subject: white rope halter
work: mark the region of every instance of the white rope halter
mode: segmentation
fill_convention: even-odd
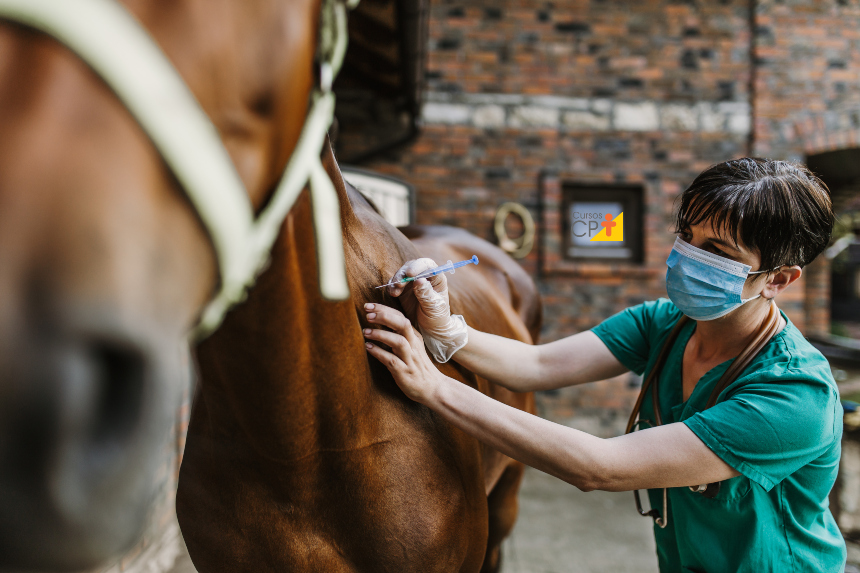
[[[323,0],[319,37],[320,85],[311,95],[311,105],[299,140],[279,184],[263,213],[255,220],[249,197],[216,129],[169,60],[145,30],[124,7],[114,0],[0,0],[0,18],[19,23],[50,35],[73,51],[108,84],[142,127],[178,179],[207,230],[215,249],[220,273],[220,290],[203,312],[191,336],[200,339],[214,331],[232,306],[242,301],[258,275],[268,264],[270,251],[286,216],[308,181],[311,195],[321,295],[328,300],[342,300],[349,297],[337,194],[320,160],[322,146],[334,113],[333,79],[342,64],[347,42],[346,9],[356,6],[359,0]]]

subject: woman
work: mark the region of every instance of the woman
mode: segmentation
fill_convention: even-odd
[[[842,422],[840,399],[827,362],[776,307],[774,299],[801,276],[803,268],[827,247],[834,222],[829,195],[823,183],[803,167],[785,162],[746,158],[723,163],[705,170],[682,195],[677,220],[678,238],[668,259],[667,288],[669,297],[627,309],[589,331],[544,345],[531,346],[470,329],[461,318],[449,315],[445,275],[390,289],[394,296],[405,296],[404,308],[415,308],[420,335],[400,312],[382,305],[366,305],[368,322],[384,327],[365,330],[368,352],[387,366],[407,396],[431,408],[451,423],[510,456],[586,490],[618,491],[649,489],[660,570],[666,572],[842,571],[846,547],[828,507],[828,495],[838,471]],[[440,362],[452,358],[475,373],[514,391],[545,390],[610,378],[630,370],[650,374],[639,414],[640,431],[604,440],[503,405],[439,373],[422,346]],[[435,264],[425,258],[405,265],[394,278],[414,275]],[[737,356],[753,358],[740,372],[730,366]]]

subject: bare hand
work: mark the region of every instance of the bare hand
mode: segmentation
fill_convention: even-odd
[[[376,341],[390,347],[392,351],[386,351],[376,344],[369,342],[365,345],[369,353],[389,369],[398,385],[410,399],[426,404],[430,401],[444,377],[434,366],[425,350],[422,336],[402,313],[392,308],[378,304],[365,304],[368,322],[390,328],[391,331],[381,329],[365,329],[364,334],[367,341]]]

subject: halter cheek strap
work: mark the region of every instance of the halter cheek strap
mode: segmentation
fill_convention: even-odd
[[[337,194],[319,159],[324,139],[334,115],[334,96],[330,86],[343,60],[347,43],[346,9],[357,4],[357,0],[323,0],[317,57],[320,63],[320,84],[311,95],[310,109],[299,140],[277,188],[267,206],[256,220],[246,191],[216,129],[167,57],[144,29],[124,7],[114,0],[0,0],[0,18],[30,27],[56,38],[90,66],[111,88],[141,126],[181,184],[209,234],[216,253],[220,276],[220,289],[203,312],[192,336],[200,340],[218,327],[229,308],[243,300],[258,275],[268,264],[270,251],[287,214],[308,182],[311,193],[321,295],[328,300],[342,300],[349,297]]]

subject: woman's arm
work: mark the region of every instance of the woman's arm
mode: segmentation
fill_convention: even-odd
[[[710,483],[740,475],[716,455],[684,424],[678,423],[640,431],[616,438],[601,439],[580,431],[545,420],[492,399],[471,388],[445,376],[427,397],[425,404],[451,423],[510,457],[557,477],[583,490],[627,491],[637,489],[689,486]]]
[[[453,355],[453,359],[475,373],[512,391],[523,392],[553,389],[614,377],[628,371],[593,332],[587,331],[544,345],[531,345],[468,328],[468,343]]]
[[[433,260],[424,258],[407,262],[395,274],[387,291],[391,296],[400,297],[405,312],[416,321],[425,336],[429,351],[440,361],[453,359],[480,376],[514,391],[521,392],[552,389],[613,377],[626,371],[599,338],[591,332],[582,333],[545,345],[535,346],[478,331],[467,326],[462,318],[455,319],[451,315],[448,297],[447,280],[444,273],[425,279],[419,279],[408,286],[401,281],[406,277],[415,276],[436,266]]]
[[[424,349],[421,337],[401,313],[380,305],[375,305],[373,322],[389,327],[392,331],[374,330],[369,338],[391,346],[391,353],[374,344],[368,344],[368,352],[387,366],[407,396],[428,406],[451,423],[505,454],[566,481],[583,490],[601,489],[610,491],[695,485],[723,480],[740,475],[709,449],[683,424],[672,424],[606,440],[544,420],[496,401],[467,386],[442,375],[432,364]]]

